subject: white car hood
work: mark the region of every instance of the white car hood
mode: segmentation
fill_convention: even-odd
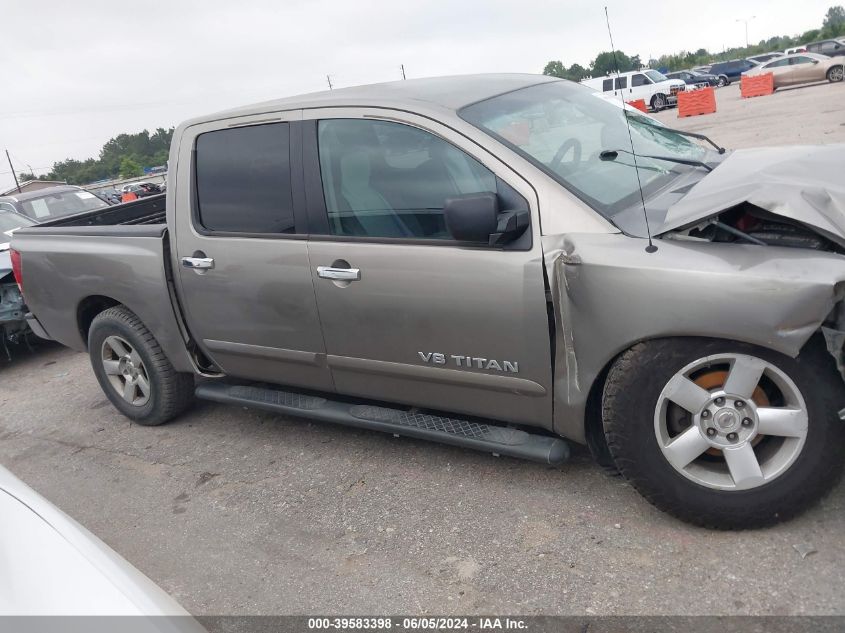
[[[153,582],[123,559],[95,536],[25,485],[4,468],[0,466],[0,615],[98,615],[189,616],[185,610]],[[156,619],[157,628],[161,630],[203,630],[191,617]]]
[[[691,226],[739,204],[747,202],[779,216],[813,227],[838,243],[845,245],[845,147],[845,143],[819,146],[791,146],[737,150],[732,153],[715,169],[698,183],[677,203],[669,209],[660,232]]]

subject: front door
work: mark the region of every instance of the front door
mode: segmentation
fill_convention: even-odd
[[[530,424],[550,426],[552,413],[551,356],[536,199],[532,188],[491,156],[470,156],[471,145],[450,129],[407,113],[351,109],[343,111],[314,111],[304,125],[306,191],[312,230],[308,246],[328,359],[337,392]],[[530,208],[531,225],[521,239],[506,249],[455,242],[447,231],[442,211],[446,198],[480,192],[496,192],[501,208]]]
[[[242,118],[189,127],[182,138],[175,195],[176,258],[173,266],[178,271],[179,297],[192,335],[208,357],[227,373],[242,378],[327,390],[334,389],[326,362],[305,237],[307,229],[303,206],[294,204],[301,196],[299,128],[292,120],[300,117],[298,113],[269,117]]]

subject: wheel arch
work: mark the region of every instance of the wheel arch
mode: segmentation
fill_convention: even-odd
[[[94,319],[101,313],[108,309],[122,304],[123,303],[111,297],[103,295],[89,295],[80,301],[77,307],[76,315],[77,319],[77,326],[82,340],[87,348],[89,331]],[[132,309],[127,306],[127,309]]]

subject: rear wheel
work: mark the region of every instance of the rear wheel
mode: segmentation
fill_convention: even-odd
[[[720,75],[718,79],[717,84],[719,87],[723,87],[728,85],[730,84],[730,80],[725,76],[724,75]]]
[[[93,320],[88,337],[89,354],[93,370],[104,392],[114,406],[127,417],[140,424],[150,426],[163,424],[187,409],[193,401],[194,380],[192,374],[177,373],[156,340],[136,315],[124,306],[116,306],[101,313]]]
[[[603,421],[609,448],[619,469],[646,498],[656,506],[684,520],[700,525],[729,529],[763,526],[799,513],[823,495],[835,481],[842,466],[845,427],[836,412],[842,403],[842,384],[824,350],[811,349],[796,359],[740,343],[702,339],[670,339],[639,344],[623,354],[611,369],[604,390]]]
[[[829,69],[826,75],[829,82],[841,82],[845,77],[845,66],[839,65],[841,66],[835,66]]]

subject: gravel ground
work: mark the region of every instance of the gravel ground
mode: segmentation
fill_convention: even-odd
[[[725,533],[690,527],[656,511],[620,478],[607,477],[581,449],[564,467],[552,468],[458,449],[206,403],[168,425],[152,429],[132,425],[111,408],[90,371],[87,357],[52,344],[41,344],[33,354],[17,348],[13,362],[0,361],[0,462],[108,543],[195,614],[454,614],[845,614],[845,596],[841,589],[845,559],[845,485],[840,485],[818,507],[794,521],[767,530]],[[658,116],[670,124],[709,133],[730,148],[765,144],[845,141],[845,85],[820,85],[742,101],[735,86],[718,91],[719,113],[678,120],[673,109]],[[816,551],[803,558],[798,550],[805,547]]]

